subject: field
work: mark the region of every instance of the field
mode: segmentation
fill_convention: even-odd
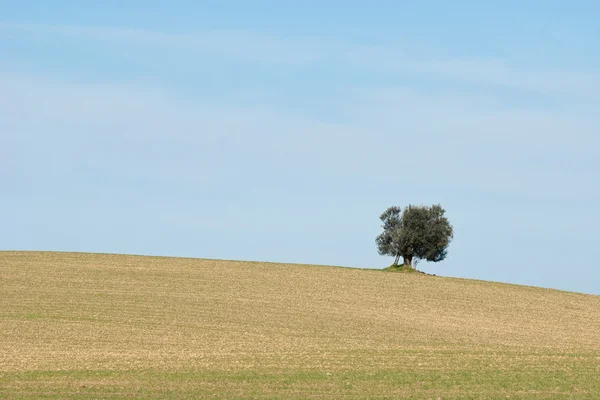
[[[0,252],[0,398],[5,399],[146,399],[214,398],[233,399],[470,399],[600,399],[600,296],[480,281],[334,267],[135,256],[68,253]]]

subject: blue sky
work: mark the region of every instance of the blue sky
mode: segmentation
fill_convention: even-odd
[[[598,2],[530,1],[479,2],[475,1],[372,2],[178,1],[0,1],[0,206],[2,219],[0,249],[107,252],[341,265],[380,269],[393,261],[377,255],[374,240],[380,230],[379,214],[390,205],[441,203],[456,231],[448,259],[438,264],[420,263],[421,270],[442,275],[500,281],[600,294],[600,275],[597,258],[600,188],[600,35]]]

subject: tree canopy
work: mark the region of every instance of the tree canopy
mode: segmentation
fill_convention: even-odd
[[[376,239],[379,254],[396,257],[393,265],[398,265],[399,260],[402,256],[405,267],[412,267],[413,260],[424,260],[432,262],[439,262],[446,258],[448,253],[447,249],[453,237],[453,227],[444,215],[445,211],[440,205],[426,206],[419,206],[410,205],[402,211],[400,207],[392,206],[380,215],[383,231]]]

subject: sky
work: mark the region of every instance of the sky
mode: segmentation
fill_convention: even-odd
[[[381,231],[380,214],[389,206],[442,204],[455,231],[446,261],[418,264],[420,270],[439,275],[505,282],[600,294],[600,264],[598,260],[600,183],[600,3],[593,1],[327,1],[66,1],[0,1],[0,249],[99,252],[335,265],[383,269],[394,259],[378,255],[374,239]]]

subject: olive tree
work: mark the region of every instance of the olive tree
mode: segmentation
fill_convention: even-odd
[[[400,207],[393,206],[387,209],[380,217],[383,231],[376,239],[379,254],[396,257],[393,265],[397,265],[401,256],[404,265],[412,268],[413,262],[422,259],[427,261],[436,262],[443,260],[448,254],[447,249],[453,237],[453,229],[445,215],[445,211],[440,205],[426,206],[416,206],[410,205],[402,211]]]

